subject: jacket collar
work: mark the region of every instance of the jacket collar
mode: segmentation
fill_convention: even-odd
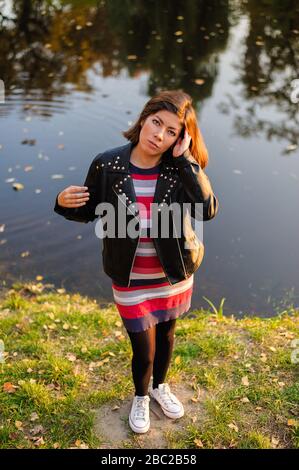
[[[124,173],[129,174],[129,166],[131,153],[133,149],[136,144],[130,142],[117,149],[116,156],[114,156],[113,166],[109,168],[120,173]],[[168,151],[167,151],[162,154],[161,161],[161,170],[166,171],[169,167],[174,168],[173,162],[173,158]]]

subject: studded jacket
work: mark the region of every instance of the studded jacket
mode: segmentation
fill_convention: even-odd
[[[174,284],[190,277],[198,268],[203,260],[204,252],[204,244],[197,236],[191,225],[191,217],[198,221],[206,221],[215,217],[219,205],[218,200],[214,194],[208,178],[188,149],[180,157],[173,157],[169,150],[162,155],[160,173],[158,177],[153,201],[158,208],[157,236],[152,238],[157,254],[169,283]],[[93,160],[89,168],[85,181],[84,186],[88,187],[89,199],[85,205],[77,208],[64,208],[58,204],[58,193],[56,199],[54,211],[69,220],[87,223],[99,217],[96,208],[99,203],[104,202],[113,204],[116,215],[116,230],[117,228],[117,213],[120,200],[126,207],[126,223],[129,224],[133,218],[137,228],[140,227],[139,211],[134,187],[129,170],[129,162],[133,146],[131,142],[122,146],[107,150],[97,155]],[[113,281],[122,286],[129,286],[130,276],[136,253],[139,237],[115,237],[104,236],[102,254],[104,271]],[[177,220],[169,211],[169,236],[165,237],[161,235],[161,219],[164,205],[170,207],[175,201],[181,206],[186,202],[190,212],[182,212],[179,222],[181,226],[176,226]],[[190,247],[186,248],[186,243],[191,243]]]

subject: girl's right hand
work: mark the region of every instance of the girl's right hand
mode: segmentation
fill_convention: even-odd
[[[68,208],[75,208],[80,207],[86,204],[89,199],[89,194],[91,193],[86,192],[88,189],[88,187],[74,186],[69,186],[59,193],[57,202],[60,206]]]

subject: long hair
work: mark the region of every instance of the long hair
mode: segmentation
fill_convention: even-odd
[[[165,90],[160,92],[149,100],[145,105],[137,120],[127,131],[123,131],[122,135],[134,144],[138,144],[141,127],[141,122],[145,120],[148,116],[154,114],[158,111],[163,110],[169,111],[177,115],[182,126],[185,126],[192,140],[190,141],[189,150],[193,157],[198,163],[202,169],[206,167],[209,159],[207,149],[197,122],[196,113],[192,105],[192,98],[180,89],[178,90]]]

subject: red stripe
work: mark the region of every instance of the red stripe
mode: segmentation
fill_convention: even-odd
[[[157,287],[169,286],[168,285],[170,284],[168,282],[164,282],[164,283],[148,285],[138,286],[129,287],[119,286],[113,283],[112,284],[113,288],[117,291],[126,291],[131,292],[133,288],[135,290],[149,289],[153,289]]]
[[[154,180],[158,178],[159,173],[152,174],[148,175],[143,174],[131,173],[132,178],[138,180]]]
[[[149,257],[139,256],[137,255],[135,259],[133,267],[139,267],[150,268],[161,267],[161,264],[158,257],[156,256],[147,256]]]
[[[173,308],[178,306],[178,305],[187,301],[192,293],[193,286],[181,294],[177,294],[170,297],[153,299],[147,300],[131,306],[125,306],[115,303],[122,317],[129,319],[139,318],[145,316],[150,312],[153,312],[157,310],[164,310]]]

